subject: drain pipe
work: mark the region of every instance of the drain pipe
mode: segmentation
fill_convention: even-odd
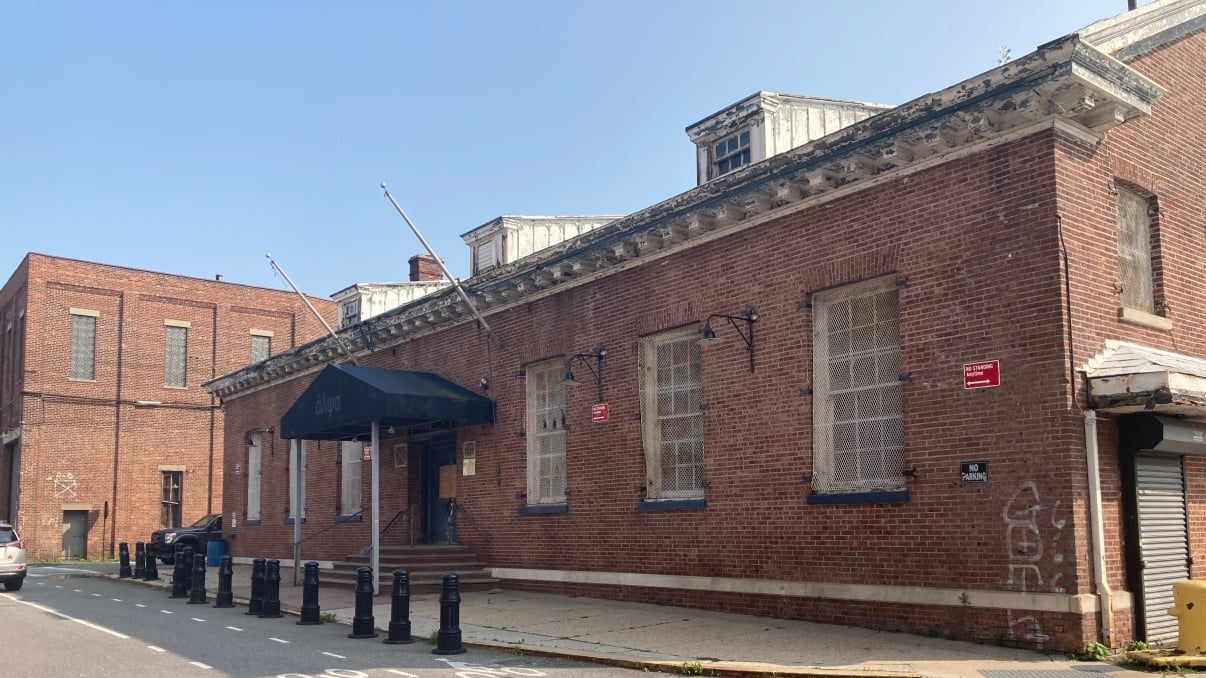
[[[1085,445],[1089,495],[1091,536],[1092,535],[1091,556],[1095,585],[1101,616],[1101,636],[1107,648],[1114,648],[1112,592],[1108,582],[1105,561],[1105,545],[1102,512],[1102,505],[1097,433],[1097,416],[1094,410],[1089,409],[1084,411],[1085,421]]]

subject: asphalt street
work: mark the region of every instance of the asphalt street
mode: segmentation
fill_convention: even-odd
[[[610,678],[639,673],[633,670],[472,648],[461,655],[434,656],[434,646],[424,639],[408,645],[385,645],[382,639],[349,639],[350,626],[330,623],[317,626],[298,626],[296,617],[265,619],[246,615],[246,608],[217,609],[208,604],[189,604],[186,599],[170,599],[168,592],[93,577],[76,568],[34,566],[21,592],[0,593],[0,635],[6,648],[3,674],[7,677],[77,676],[91,678],[142,676],[228,676],[234,678],[273,676],[293,678],[505,678],[509,676],[546,676],[552,678]]]

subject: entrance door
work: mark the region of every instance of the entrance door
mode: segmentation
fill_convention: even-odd
[[[62,558],[67,559],[86,559],[86,545],[88,512],[79,510],[68,510],[63,512],[62,531]]]
[[[456,445],[455,432],[448,431],[413,440],[420,449],[422,469],[422,510],[423,542],[428,544],[455,543],[455,536],[448,527],[449,509],[455,497]],[[451,493],[448,486],[450,475],[453,480]],[[441,493],[441,477],[445,479]]]
[[[1177,620],[1166,612],[1173,607],[1172,583],[1190,578],[1185,483],[1182,456],[1143,452],[1135,456],[1136,483],[1143,603],[1142,608],[1145,642],[1176,641],[1178,634]]]

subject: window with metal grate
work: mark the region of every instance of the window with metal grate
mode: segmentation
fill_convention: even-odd
[[[527,498],[528,504],[560,504],[566,502],[566,466],[565,387],[562,381],[566,371],[565,359],[554,359],[525,368],[527,396]]]
[[[95,378],[95,357],[96,317],[91,315],[72,314],[70,369],[70,379],[91,380]]]
[[[641,343],[640,368],[642,383],[642,405],[643,439],[646,456],[647,474],[646,496],[650,499],[676,499],[703,498],[704,491],[703,415],[701,409],[701,376],[698,328],[689,327],[645,338]]]
[[[171,387],[186,387],[187,347],[188,328],[179,326],[166,326],[165,373],[165,385]]]
[[[361,511],[362,495],[362,475],[364,442],[352,441],[343,441],[341,445],[341,483],[340,506],[339,514],[343,516],[355,515]]]
[[[868,492],[904,488],[902,401],[900,370],[898,293],[894,278],[884,278],[814,295],[814,490],[818,493]]]

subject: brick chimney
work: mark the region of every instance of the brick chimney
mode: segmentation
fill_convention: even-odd
[[[443,276],[441,268],[435,258],[428,254],[419,254],[409,258],[410,270],[409,280],[413,282],[424,281],[439,281]]]

